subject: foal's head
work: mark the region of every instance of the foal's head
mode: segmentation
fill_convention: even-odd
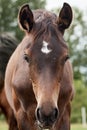
[[[68,55],[68,48],[63,38],[64,31],[68,28],[71,23],[72,19],[72,12],[71,8],[68,4],[64,3],[63,7],[60,12],[58,17],[53,13],[42,10],[31,11],[28,5],[24,5],[20,10],[19,15],[19,21],[20,25],[22,28],[26,33],[30,39],[29,41],[29,45],[25,50],[25,59],[27,63],[28,61],[29,67],[29,73],[33,88],[33,89],[37,103],[37,106],[35,114],[39,126],[43,128],[48,128],[52,126],[57,119],[59,115],[58,104],[58,98],[60,90],[60,83],[62,78],[64,65],[69,56]]]

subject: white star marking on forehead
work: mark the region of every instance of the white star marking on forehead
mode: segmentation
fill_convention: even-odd
[[[47,41],[43,41],[43,44],[41,50],[42,53],[49,54],[52,50],[53,49],[49,49],[48,46],[49,43],[45,42]]]

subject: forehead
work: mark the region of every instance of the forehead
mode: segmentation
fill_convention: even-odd
[[[45,39],[47,38],[40,37],[39,38],[33,41],[33,45],[32,42],[29,50],[31,51],[29,51],[31,55],[32,56],[37,59],[40,58],[40,60],[44,60],[43,59],[45,60],[47,57],[47,59],[50,58],[50,59],[54,58],[58,58],[62,56],[63,56],[68,53],[68,49],[66,45],[65,46],[65,42],[61,42],[61,40],[56,38],[57,37],[52,37]]]

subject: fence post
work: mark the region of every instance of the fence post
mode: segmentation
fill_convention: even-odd
[[[86,108],[84,107],[81,108],[82,119],[82,123],[83,127],[86,127]]]

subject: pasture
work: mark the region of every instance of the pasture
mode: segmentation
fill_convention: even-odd
[[[0,121],[0,130],[8,130],[8,126],[6,122],[4,121]]]
[[[80,124],[72,124],[71,126],[71,130],[87,130],[87,126],[85,127],[84,127]]]
[[[72,124],[71,126],[71,130],[87,130],[87,126],[85,127],[84,127],[80,124]],[[8,127],[6,122],[4,121],[0,121],[0,130],[8,130]]]

